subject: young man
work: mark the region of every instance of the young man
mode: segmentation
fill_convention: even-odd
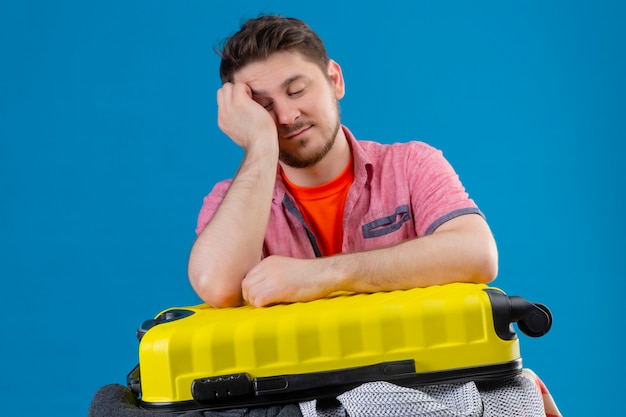
[[[235,178],[217,184],[205,199],[198,221],[197,236],[189,258],[189,279],[195,291],[209,305],[224,307],[248,303],[256,306],[316,299],[336,291],[371,292],[411,288],[458,281],[488,283],[497,275],[497,250],[492,233],[476,205],[468,196],[454,171],[439,151],[419,142],[389,145],[356,140],[348,129],[340,123],[339,101],[345,94],[345,84],[340,65],[329,58],[319,37],[302,21],[278,16],[262,16],[246,22],[239,31],[224,42],[220,72],[223,84],[217,93],[219,127],[231,140],[244,149],[244,156]]]

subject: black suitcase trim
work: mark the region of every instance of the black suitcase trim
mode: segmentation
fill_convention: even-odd
[[[501,380],[519,375],[522,369],[521,358],[510,362],[476,367],[433,372],[415,372],[414,360],[395,361],[360,367],[309,374],[299,374],[252,378],[245,373],[198,379],[194,381],[191,388],[194,400],[171,403],[149,403],[138,400],[139,406],[145,409],[165,411],[211,410],[291,403],[334,397],[368,382],[385,381],[406,387],[469,382],[485,382]],[[139,381],[139,365],[128,376],[129,387],[133,387],[131,381]],[[135,384],[133,392],[137,393]]]

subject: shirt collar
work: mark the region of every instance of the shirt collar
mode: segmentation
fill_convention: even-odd
[[[371,157],[363,148],[359,142],[345,125],[340,126],[343,130],[351,150],[352,156],[354,163],[354,182],[357,182],[361,184],[366,184],[371,178],[373,167],[373,163]],[[285,194],[290,195],[289,194],[282,178],[280,165],[278,163],[276,174],[276,183],[273,196],[274,200],[278,202],[282,202]]]

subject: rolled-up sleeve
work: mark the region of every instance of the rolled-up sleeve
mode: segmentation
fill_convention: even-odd
[[[216,184],[208,195],[204,197],[202,206],[198,216],[196,229],[195,231],[197,236],[201,233],[212,218],[224,197],[232,181],[230,179]]]

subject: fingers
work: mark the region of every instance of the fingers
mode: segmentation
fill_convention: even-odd
[[[252,98],[252,92],[249,86],[243,83],[225,83],[222,87],[217,90],[218,118],[218,127],[238,145],[246,149],[259,137],[268,141],[276,142],[278,137],[276,125],[271,114]]]
[[[284,302],[308,301],[323,297],[330,293],[330,289],[320,285],[320,279],[313,279],[309,272],[315,269],[310,266],[318,260],[312,259],[298,259],[273,255],[265,258],[258,264],[250,270],[242,282],[242,295],[248,304],[259,307]]]
[[[258,307],[266,305],[270,302],[267,294],[270,293],[267,288],[268,284],[270,284],[269,280],[265,280],[262,275],[262,271],[258,271],[255,266],[244,278],[242,284],[242,295],[244,300],[249,304]]]
[[[252,94],[251,90],[247,84],[241,83],[225,83],[222,87],[217,90],[217,101],[219,106],[231,105],[238,100],[246,99],[246,97],[252,101]]]
[[[285,301],[286,282],[282,279],[282,275],[276,261],[278,261],[277,257],[269,257],[264,259],[249,271],[242,281],[242,294],[245,301],[249,304],[257,307],[266,306],[276,302]]]

